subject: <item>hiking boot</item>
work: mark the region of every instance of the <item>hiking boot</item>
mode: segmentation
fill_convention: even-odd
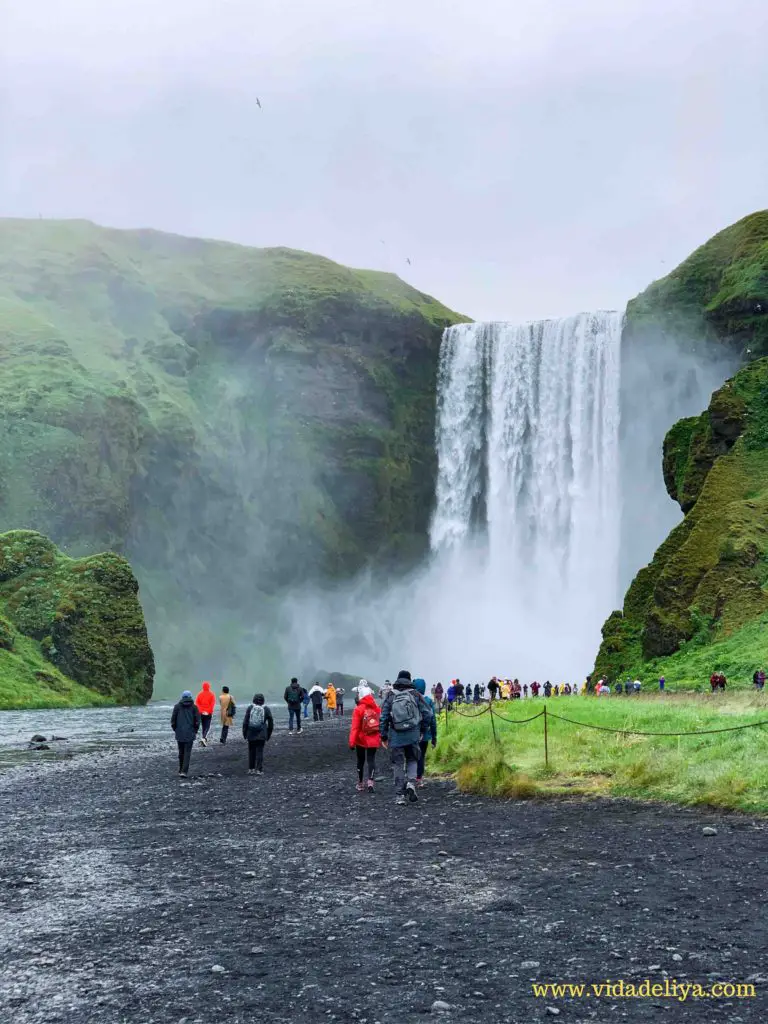
[[[406,803],[406,797],[403,795],[399,795],[396,799],[396,804],[399,805],[405,805]]]
[[[182,778],[188,778],[187,773],[182,771],[183,772],[179,772],[179,776]]]
[[[248,772],[249,775],[253,775],[257,773],[256,772],[255,769],[249,769]]]
[[[202,746],[207,747],[207,739],[205,738],[201,738],[201,742],[200,740]]]
[[[259,769],[260,770],[257,770],[256,774],[260,776],[263,775],[263,770]]]
[[[425,781],[423,777],[417,777],[416,782],[417,789],[418,788],[423,788],[425,784]]]
[[[367,783],[367,788],[368,792],[373,792],[374,790],[374,783],[373,779],[369,779]]]
[[[363,792],[364,788],[363,782],[362,781],[358,781],[356,785],[356,791],[359,792]]]
[[[408,801],[412,802],[412,803],[417,801],[418,797],[414,783],[409,781],[406,786],[406,794]]]

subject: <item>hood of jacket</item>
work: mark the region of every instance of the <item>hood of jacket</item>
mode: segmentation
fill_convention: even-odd
[[[417,691],[423,696],[426,694],[426,683],[424,679],[420,678],[416,678],[413,682],[413,684]]]
[[[375,700],[372,694],[368,693],[359,699],[358,707],[368,707],[372,709],[378,709],[378,705]]]
[[[183,706],[194,705],[194,700],[191,694],[184,694],[180,699],[178,703]]]
[[[414,683],[410,679],[403,677],[399,677],[393,685],[394,689],[399,691],[411,689],[411,690],[415,689]]]
[[[202,691],[205,692],[211,692],[211,687],[209,682],[204,681],[202,684]]]

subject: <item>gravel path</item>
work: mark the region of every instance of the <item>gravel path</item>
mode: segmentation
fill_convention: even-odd
[[[239,734],[229,745],[194,751],[190,782],[176,778],[173,748],[91,756],[41,768],[16,770],[0,779],[0,1020],[14,1024],[213,1024],[217,1022],[422,1022],[430,1020],[522,1024],[537,1020],[755,1022],[768,1018],[764,876],[768,822],[621,802],[503,803],[457,794],[450,783],[431,781],[416,806],[395,807],[388,776],[373,795],[358,793],[340,722],[308,727],[300,738],[277,732],[267,749],[266,774],[249,778]],[[664,980],[664,973],[683,982],[756,981],[757,998],[710,1000],[535,999],[530,981]],[[702,826],[715,826],[717,835],[703,835]]]

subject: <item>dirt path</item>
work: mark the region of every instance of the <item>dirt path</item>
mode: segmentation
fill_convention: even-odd
[[[275,734],[263,778],[246,776],[242,741],[195,752],[189,784],[176,779],[173,750],[83,759],[35,771],[20,770],[0,782],[0,1020],[21,1024],[207,1024],[215,1022],[412,1022],[430,1020],[525,1024],[531,1020],[757,1022],[768,1016],[764,868],[768,831],[765,821],[619,803],[501,803],[458,795],[449,783],[431,782],[417,806],[395,807],[388,776],[373,795],[355,793],[352,767],[340,727],[330,722],[297,737]],[[665,970],[671,978],[706,985],[758,976],[756,999],[705,1000],[534,999],[530,981],[663,980]],[[703,825],[715,825],[717,836],[703,836]],[[436,999],[452,1009],[431,1009]]]

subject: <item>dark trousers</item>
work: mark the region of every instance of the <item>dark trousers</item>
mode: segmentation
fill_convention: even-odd
[[[370,781],[374,778],[375,766],[375,761],[377,748],[368,748],[361,746],[356,746],[355,748],[357,759],[357,768],[359,781],[363,783],[364,775],[364,770],[367,764],[367,777]]]
[[[178,749],[179,767],[179,772],[188,772],[190,763],[190,759],[193,746],[193,742],[177,742]]]
[[[426,753],[429,741],[427,740],[421,740],[419,746],[420,754],[417,765],[417,778],[422,778],[424,774]]]
[[[229,725],[222,725],[221,729],[220,742],[225,744],[227,739],[229,729]]]
[[[265,739],[259,740],[248,740],[249,770],[256,770],[261,771],[263,768],[263,760]]]
[[[320,705],[313,703],[313,721],[323,721],[323,710],[322,705]]]
[[[344,707],[343,700],[339,700],[337,703],[337,716],[344,716]]]
[[[302,727],[301,722],[301,706],[296,707],[288,706],[289,716],[289,731],[292,731],[295,717],[297,731],[300,732]]]
[[[212,719],[212,715],[207,715],[201,714],[201,730],[202,738],[207,738],[208,733],[211,727]]]
[[[419,744],[416,743],[401,747],[390,747],[390,760],[393,767],[395,788],[398,795],[405,794],[406,782],[415,782],[420,751]]]
[[[304,703],[303,708],[303,716],[304,718],[308,718],[308,709],[309,705],[308,703]]]

